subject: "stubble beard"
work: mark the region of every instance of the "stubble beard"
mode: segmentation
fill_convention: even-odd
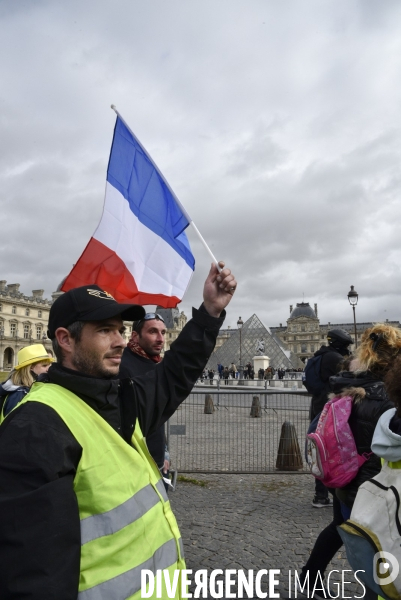
[[[150,344],[144,343],[142,339],[140,337],[140,341],[138,343],[141,348],[150,356],[159,356],[161,353],[162,348],[159,350],[154,349]]]
[[[102,361],[102,359],[97,353],[93,353],[86,351],[85,352],[77,348],[75,353],[71,359],[73,366],[80,372],[97,378],[108,379],[118,375],[119,366],[106,368]]]

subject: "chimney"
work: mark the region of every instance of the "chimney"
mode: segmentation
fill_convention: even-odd
[[[317,318],[318,316],[318,312],[317,303],[314,304],[314,309],[316,316]]]
[[[18,283],[14,284],[9,284],[7,287],[7,291],[10,293],[17,293],[19,292],[20,284]]]
[[[282,327],[282,323],[279,324],[280,328]]]
[[[41,290],[32,290],[32,295],[34,298],[35,299],[42,299],[43,297],[44,290],[43,289]]]
[[[0,283],[0,291],[5,291],[6,287],[6,282],[7,284],[6,280],[1,280]]]

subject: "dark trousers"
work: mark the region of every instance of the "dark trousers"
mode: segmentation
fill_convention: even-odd
[[[301,576],[302,581],[309,570],[309,579],[310,585],[314,585],[319,570],[322,578],[329,564],[341,547],[343,542],[337,531],[337,526],[342,524],[344,520],[341,509],[341,505],[334,492],[333,497],[333,520],[319,535],[316,541],[310,556],[306,564],[302,569]],[[365,593],[364,600],[377,600],[377,595],[371,589],[367,588]]]
[[[326,486],[319,479],[315,479],[315,494],[319,499],[323,499],[328,498],[328,490]]]
[[[333,520],[319,535],[316,541],[310,556],[306,564],[302,569],[302,575],[306,575],[309,570],[309,581],[315,581],[319,570],[322,578],[327,567],[342,545],[342,540],[336,529],[338,525],[342,524],[344,520],[342,516],[340,503],[334,493],[333,498]]]

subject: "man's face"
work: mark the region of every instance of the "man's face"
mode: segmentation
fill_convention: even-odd
[[[80,342],[74,341],[74,347],[71,356],[71,364],[72,368],[88,375],[100,378],[109,378],[118,374],[123,351],[126,345],[123,335],[125,328],[120,318],[113,318],[95,322],[86,322],[83,327]]]
[[[144,322],[143,328],[139,334],[137,332],[133,332],[133,338],[146,353],[150,356],[156,356],[160,355],[164,345],[166,330],[164,322],[157,319],[153,319]]]

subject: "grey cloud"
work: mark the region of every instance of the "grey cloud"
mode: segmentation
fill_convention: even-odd
[[[399,130],[400,8],[398,2],[359,1],[324,3],[312,0],[302,3],[255,0],[251,3],[237,0],[179,2],[121,0],[118,7],[104,2],[6,2],[0,4],[1,25],[0,158],[0,185],[4,220],[0,245],[7,261],[2,278],[21,282],[24,291],[43,286],[48,296],[80,255],[98,223],[102,209],[105,177],[114,121],[109,105],[114,102],[156,161],[218,258],[226,258],[241,282],[228,315],[232,322],[256,312],[268,326],[286,320],[289,306],[303,298],[318,303],[322,320],[352,319],[345,294],[352,282],[361,294],[359,314],[368,320],[378,318],[386,310],[389,318],[400,318],[396,289],[400,289],[398,223],[400,219]],[[210,260],[190,231],[198,267],[182,307],[188,312],[190,304],[199,304],[203,280]]]

